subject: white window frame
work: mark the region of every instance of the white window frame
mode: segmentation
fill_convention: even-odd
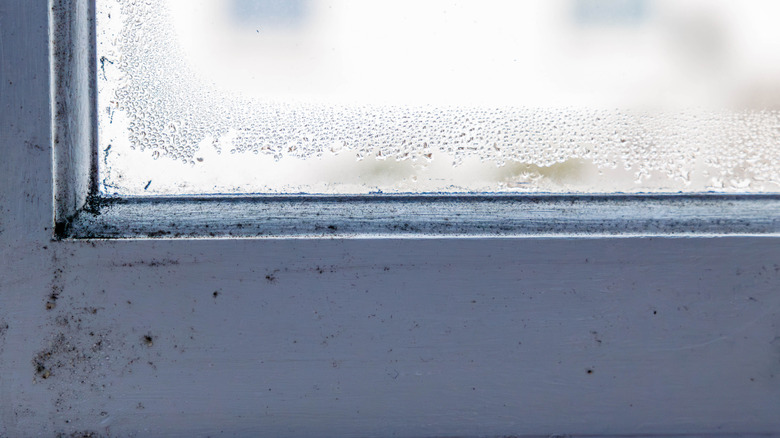
[[[4,0],[0,10],[0,246],[0,436],[346,436],[446,437],[451,436],[652,436],[767,437],[780,435],[777,407],[780,397],[780,247],[777,232],[777,211],[742,215],[744,221],[722,226],[736,206],[777,202],[771,197],[703,197],[701,215],[669,235],[662,228],[624,233],[595,219],[591,233],[520,231],[478,233],[472,227],[458,233],[346,233],[327,239],[305,237],[314,233],[280,233],[277,239],[212,238],[200,231],[183,238],[143,230],[144,217],[125,217],[121,240],[79,234],[83,217],[119,215],[130,203],[89,200],[90,149],[81,149],[92,134],[78,121],[90,118],[88,81],[73,75],[67,90],[53,86],[65,67],[52,62],[53,49],[73,40],[50,27],[53,11],[88,11],[92,0]],[[674,227],[676,198],[661,196],[647,217]],[[632,208],[614,217],[629,226],[637,216]],[[165,203],[131,211],[154,215]],[[520,198],[508,214],[531,207]],[[410,217],[398,201],[393,218]],[[88,104],[63,106],[62,95]],[[702,222],[726,232],[702,231]],[[501,223],[486,207],[487,222]],[[484,206],[501,204],[487,196]],[[754,220],[769,228],[751,228]]]

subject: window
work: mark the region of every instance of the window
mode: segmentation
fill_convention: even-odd
[[[423,5],[399,2],[302,1],[284,4],[265,1],[132,2],[97,0],[94,27],[83,19],[88,9],[58,15],[69,38],[94,50],[58,57],[59,101],[74,112],[84,129],[74,129],[73,122],[59,123],[59,134],[82,146],[63,158],[59,229],[62,235],[116,237],[147,236],[501,236],[557,234],[612,234],[763,233],[773,230],[780,145],[779,114],[770,101],[750,100],[746,88],[775,69],[774,28],[761,21],[761,1],[737,9],[728,1],[692,3],[685,7],[659,0],[594,2],[574,0],[514,2],[430,2]],[[755,29],[740,40],[728,32],[747,23]],[[384,27],[396,19],[404,24],[402,33]],[[520,108],[512,103],[524,99],[534,105]]]

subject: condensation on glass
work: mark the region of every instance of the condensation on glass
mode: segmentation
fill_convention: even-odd
[[[239,193],[512,192],[777,192],[780,180],[780,1],[760,0],[97,0],[100,180],[103,193],[127,195]]]

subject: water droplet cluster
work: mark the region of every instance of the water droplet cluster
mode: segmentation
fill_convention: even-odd
[[[775,110],[713,111],[693,111],[668,114],[635,111],[570,108],[566,109],[373,106],[267,102],[223,93],[194,74],[177,48],[164,1],[111,0],[121,6],[122,28],[114,42],[118,54],[117,70],[122,73],[115,90],[116,107],[126,115],[126,133],[133,148],[147,151],[154,158],[164,156],[194,165],[197,152],[206,138],[220,153],[249,153],[270,155],[278,160],[288,157],[318,157],[324,154],[353,154],[356,159],[411,160],[424,164],[440,151],[452,158],[456,167],[466,158],[477,157],[500,166],[515,162],[544,167],[574,159],[587,160],[604,169],[630,169],[637,183],[658,173],[676,181],[689,182],[697,172],[706,177],[710,189],[728,191],[776,191],[780,185],[780,112]]]

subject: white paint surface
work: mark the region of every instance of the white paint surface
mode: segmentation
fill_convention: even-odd
[[[53,242],[47,11],[45,2],[6,0],[0,6],[0,411],[0,437],[93,433],[97,436],[422,436],[737,434],[780,434],[780,248],[775,237],[702,238],[394,240],[181,240]],[[46,380],[36,369],[36,356],[50,369]],[[53,292],[59,293],[53,308],[46,310]]]

